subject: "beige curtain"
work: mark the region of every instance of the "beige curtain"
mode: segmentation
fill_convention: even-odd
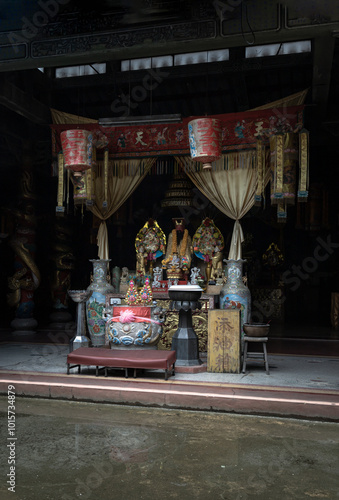
[[[306,97],[309,89],[306,89],[302,91],[283,98],[266,104],[255,108],[253,108],[249,111],[272,109],[282,107],[295,106],[304,104],[305,100]]]
[[[75,115],[57,110],[52,108],[50,108],[53,124],[73,124],[80,125],[78,124],[98,123],[98,120],[87,118],[81,116]]]
[[[98,250],[98,255],[99,259],[109,259],[108,235],[106,221],[114,213],[118,210],[140,184],[147,174],[156,160],[156,158],[147,158],[149,159],[127,161],[123,160],[109,162],[107,185],[107,199],[105,200],[105,186],[103,169],[99,166],[94,188],[95,198],[94,204],[88,207],[91,212],[102,221],[99,227],[97,238]],[[103,206],[104,201],[108,202],[106,207]],[[128,170],[125,169],[128,162]]]
[[[255,168],[252,168],[252,160],[242,164],[242,168],[227,169],[229,170],[220,169],[220,164],[224,164],[224,158],[218,161],[215,169],[197,171],[193,168],[188,168],[187,162],[191,161],[189,158],[181,157],[177,158],[181,165],[185,166],[186,173],[198,189],[223,213],[227,216],[235,220],[234,226],[228,259],[232,259],[236,260],[241,259],[242,255],[241,244],[244,238],[240,220],[250,209],[254,204],[254,198],[257,181],[257,174]],[[255,154],[251,153],[252,157]]]

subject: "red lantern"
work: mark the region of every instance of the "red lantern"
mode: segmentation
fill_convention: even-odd
[[[70,130],[64,131],[60,134],[64,158],[64,167],[71,170],[74,172],[82,172],[92,167],[92,153],[93,145],[91,132],[87,130],[72,129]]]
[[[203,163],[203,168],[207,169],[211,168],[211,162],[212,162],[220,158],[222,153],[222,128],[220,120],[212,118],[201,118],[190,121],[188,124],[190,149],[191,158],[195,160]]]

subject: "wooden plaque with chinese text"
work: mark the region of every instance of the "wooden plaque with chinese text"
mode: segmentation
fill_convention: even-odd
[[[240,311],[236,309],[216,310],[209,310],[208,319],[208,337],[207,360],[207,371],[219,373],[240,373],[241,369],[241,338]]]

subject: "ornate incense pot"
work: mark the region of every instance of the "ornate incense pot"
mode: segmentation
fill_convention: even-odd
[[[106,329],[105,344],[110,345],[111,349],[128,349],[145,348],[156,349],[162,333],[162,324],[165,318],[164,311],[161,307],[155,306],[148,306],[138,305],[134,306],[129,305],[125,306],[114,306],[111,314],[106,312]]]

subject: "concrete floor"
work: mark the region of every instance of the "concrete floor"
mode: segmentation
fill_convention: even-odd
[[[317,356],[303,356],[269,355],[270,374],[267,375],[262,363],[248,364],[246,374],[212,373],[205,372],[197,373],[176,373],[175,380],[198,382],[229,383],[281,387],[321,388],[331,390],[339,390],[339,358],[332,358]],[[69,350],[68,346],[52,344],[2,344],[0,348],[0,370],[10,370],[66,374],[66,360]],[[149,371],[146,376],[150,378],[163,378],[163,373]],[[94,367],[82,367],[82,373],[94,375],[95,371]],[[77,374],[77,369],[72,371]]]
[[[82,367],[81,374],[75,368],[70,375],[66,374],[67,345],[57,344],[22,343],[0,343],[0,394],[7,394],[7,386],[14,383],[17,396],[25,396],[104,403],[139,405],[156,407],[233,412],[244,414],[296,417],[339,422],[339,404],[338,357],[269,355],[270,375],[266,374],[263,365],[249,365],[245,374],[211,373],[205,371],[198,373],[182,373],[176,370],[176,375],[165,382],[163,371],[138,371],[136,380],[131,375],[127,380],[121,370],[110,370],[107,378],[102,375],[96,378],[94,367]]]
[[[9,471],[6,452],[0,453],[0,465],[2,472],[0,487],[0,500],[71,500],[76,499],[125,500],[192,499],[211,500],[234,500],[257,499],[263,500],[332,499],[339,498],[339,484],[338,423],[234,415],[219,413],[136,407],[38,399],[17,398],[15,402],[16,423],[15,434],[15,494],[7,490],[6,475]],[[7,422],[7,397],[0,396],[0,424],[4,451],[6,447],[8,427]]]

